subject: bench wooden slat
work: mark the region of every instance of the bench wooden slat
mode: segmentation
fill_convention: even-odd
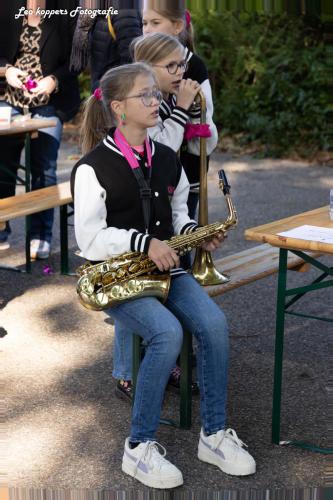
[[[68,181],[56,185],[35,190],[28,193],[24,193],[0,200],[0,223],[9,220],[39,212],[48,209],[53,208],[73,202],[70,190],[70,182]]]
[[[56,120],[48,118],[32,118],[25,121],[17,121],[13,120],[10,124],[4,127],[0,127],[0,136],[5,136],[30,133],[38,135],[38,130],[44,128],[55,127],[57,124]]]
[[[217,260],[213,262],[216,268],[231,278],[229,282],[224,284],[204,287],[205,291],[212,297],[225,293],[231,290],[273,274],[278,271],[279,261],[279,248],[273,247],[268,244],[263,244]],[[289,252],[288,255],[288,269],[296,268],[305,262],[302,259]],[[321,254],[312,252],[308,254],[315,257]]]

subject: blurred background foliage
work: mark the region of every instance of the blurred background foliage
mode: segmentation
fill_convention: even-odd
[[[328,89],[332,83],[328,64],[331,46],[325,43],[325,27],[333,25],[333,0],[188,0],[187,5],[191,13],[195,31],[196,51],[201,55],[208,67],[212,87],[215,110],[214,118],[219,128],[222,147],[230,147],[254,151],[257,155],[278,157],[292,155],[313,159],[319,151],[332,151],[332,136],[328,129],[328,117],[333,111],[328,101]],[[82,98],[90,96],[90,80],[87,73],[80,76]]]
[[[317,151],[329,149],[327,126],[328,99],[325,66],[326,58],[321,26],[319,19],[314,17],[309,18],[290,16],[284,13],[276,14],[208,11],[205,15],[193,14],[196,36],[196,50],[202,56],[208,67],[213,91],[215,111],[215,120],[223,136],[230,135],[236,136],[238,143],[243,145],[257,141],[261,146],[260,151],[261,155],[284,156],[294,151],[301,156],[313,156]]]

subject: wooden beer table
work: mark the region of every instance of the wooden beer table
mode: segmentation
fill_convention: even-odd
[[[13,120],[9,126],[0,126],[0,136],[13,136],[21,135],[25,136],[25,167],[19,166],[25,170],[25,178],[23,179],[18,176],[15,177],[15,182],[25,186],[25,191],[27,192],[31,191],[31,139],[36,138],[40,129],[52,127],[56,126],[56,122],[54,119],[44,118],[33,118],[26,120]],[[30,262],[30,238],[31,237],[26,237],[26,262]],[[30,236],[30,231],[31,221],[30,216],[26,216],[26,235]],[[1,152],[0,154],[0,169],[10,173],[5,165],[1,164]],[[18,270],[9,266],[8,266],[1,265],[0,268]],[[0,222],[0,230],[3,230],[6,226],[4,222]]]
[[[323,449],[302,442],[292,441],[280,441],[281,392],[282,388],[282,374],[285,314],[299,316],[333,323],[333,318],[314,316],[293,311],[289,308],[308,292],[324,288],[333,288],[333,279],[326,280],[327,276],[333,278],[333,267],[329,267],[305,252],[318,252],[322,254],[333,256],[333,244],[329,242],[306,240],[277,234],[306,225],[333,229],[333,223],[329,216],[329,206],[316,209],[249,229],[245,230],[245,239],[263,242],[279,248],[278,291],[277,295],[276,318],[275,357],[273,396],[272,425],[272,442],[276,444],[291,444],[300,446],[304,448],[328,454],[333,453],[333,449]],[[309,265],[322,272],[312,283],[300,287],[287,289],[287,267],[288,251],[302,258]]]
[[[56,120],[45,118],[34,118],[22,121],[16,120],[12,121],[10,125],[5,127],[3,126],[0,127],[0,136],[4,136],[25,135],[25,180],[18,178],[21,184],[25,185],[25,189],[27,192],[31,190],[31,162],[30,158],[31,138],[37,137],[39,129],[47,128],[56,126]],[[6,169],[5,165],[1,165],[1,153],[0,155],[0,168]]]

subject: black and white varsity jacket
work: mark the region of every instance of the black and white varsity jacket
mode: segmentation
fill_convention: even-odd
[[[149,135],[156,141],[169,146],[176,152],[181,148],[181,152],[180,159],[190,183],[191,190],[196,189],[199,185],[200,171],[200,142],[198,137],[184,142],[184,128],[187,123],[200,123],[200,107],[194,105],[189,111],[177,105],[177,100],[175,95],[173,95],[170,102],[163,100],[159,109],[159,120],[156,126],[148,129]],[[209,125],[212,136],[206,140],[207,155],[210,155],[217,145],[218,135],[216,127],[212,119],[213,113],[213,107],[211,87],[209,81],[206,67],[201,58],[184,47],[186,61],[188,61],[189,67],[183,78],[190,78],[199,82],[206,98],[207,111],[206,116],[206,121]]]
[[[197,227],[197,223],[188,217],[187,204],[189,184],[183,169],[176,154],[168,147],[150,140],[152,152],[152,171],[151,182],[152,196],[150,226],[146,234],[138,183],[127,161],[113,140],[114,128],[98,146],[87,154],[74,166],[71,176],[71,187],[75,208],[75,236],[83,258],[95,261],[101,261],[128,251],[148,252],[150,242],[153,237],[163,240],[168,240],[175,234],[184,234],[192,231]],[[134,151],[142,170],[145,171],[144,159]]]

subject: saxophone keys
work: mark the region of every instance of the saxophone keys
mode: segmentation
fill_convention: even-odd
[[[141,267],[140,264],[136,263],[134,263],[129,267],[128,271],[132,273],[136,273],[136,272],[140,271]]]

